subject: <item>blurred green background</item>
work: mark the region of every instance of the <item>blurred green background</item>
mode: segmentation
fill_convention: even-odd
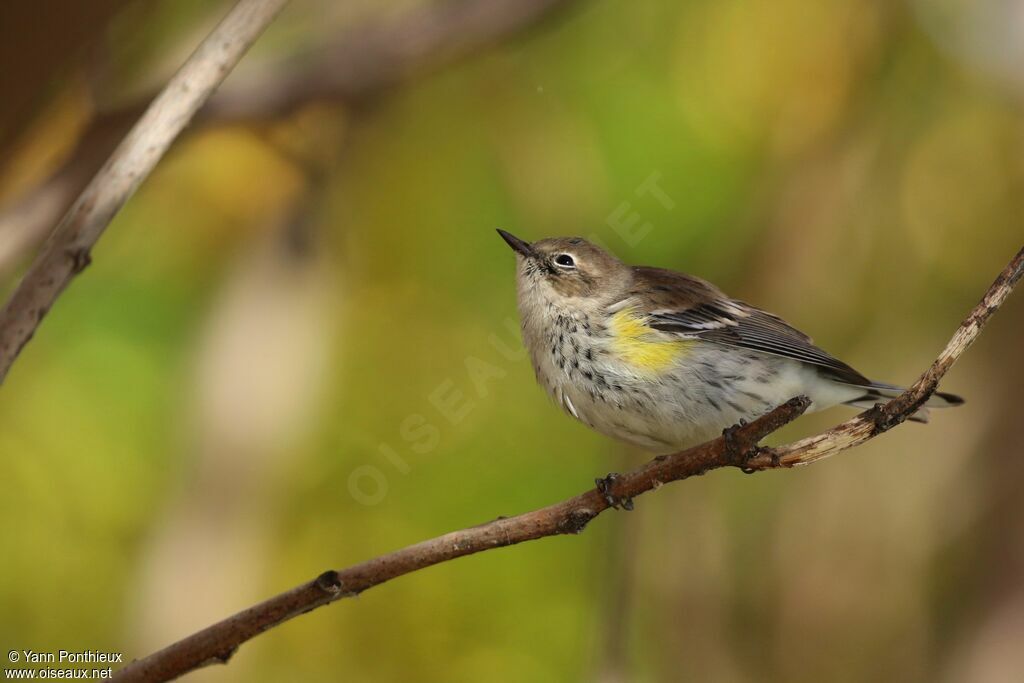
[[[869,376],[908,384],[924,369],[1021,242],[1024,178],[1020,64],[1024,2],[577,0],[531,19],[524,31],[489,38],[454,61],[414,70],[358,101],[312,97],[275,116],[198,122],[173,149],[100,240],[92,265],[66,292],[15,365],[0,394],[0,642],[9,649],[103,649],[137,657],[308,578],[450,530],[534,508],[579,492],[599,476],[643,460],[568,419],[537,389],[515,329],[513,260],[494,227],[531,239],[554,235],[593,235],[627,261],[690,271],[784,317]],[[489,552],[416,573],[286,624],[244,646],[228,665],[192,675],[191,681],[1009,681],[1024,671],[1024,418],[1024,300],[1017,294],[943,383],[969,402],[811,468],[752,476],[724,470],[643,497],[634,512],[603,515],[584,534]],[[18,242],[27,221],[10,208],[64,164],[92,120],[132,103],[163,82],[228,6],[222,2],[41,2],[2,21],[9,114],[0,184],[0,245]],[[330,46],[425,10],[422,2],[293,2],[225,84],[225,91],[304,65]],[[31,257],[38,235],[0,252],[1,288],[8,294]],[[838,409],[800,419],[775,440],[813,433],[852,414]]]

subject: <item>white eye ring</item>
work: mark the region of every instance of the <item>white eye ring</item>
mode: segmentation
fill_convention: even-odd
[[[554,263],[563,268],[570,269],[575,268],[575,263],[573,257],[566,253],[560,253],[554,259]]]

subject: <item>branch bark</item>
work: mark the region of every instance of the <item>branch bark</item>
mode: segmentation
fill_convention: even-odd
[[[862,443],[902,423],[924,404],[936,389],[940,380],[979,335],[984,326],[1009,295],[1024,273],[1024,248],[1022,248],[995,280],[980,301],[964,320],[935,361],[907,391],[884,404],[878,405],[821,434],[809,437],[785,446],[767,450],[748,465],[755,469],[767,469],[775,462],[785,467],[809,464],[831,456]]]
[[[164,681],[211,663],[226,663],[242,643],[301,614],[417,570],[471,554],[551,536],[581,533],[590,521],[610,507],[632,508],[632,499],[667,483],[699,475],[718,468],[734,466],[749,472],[811,463],[869,440],[902,423],[926,401],[950,367],[961,356],[1024,274],[1024,247],[998,276],[978,305],[968,315],[934,363],[911,388],[899,396],[821,434],[776,448],[759,447],[759,440],[801,415],[810,403],[805,397],[796,397],[749,424],[729,428],[722,437],[682,452],[656,458],[625,475],[611,475],[597,482],[597,487],[564,501],[510,518],[502,518],[428,540],[341,570],[329,570],[310,581],[227,618],[115,672],[114,681]]]
[[[288,0],[239,0],[232,10],[199,46],[156,98],[64,216],[44,250],[31,267],[0,314],[0,384],[6,376],[12,364],[56,299],[75,276],[89,264],[92,248],[114,216],[152,170],[173,141],[285,4]]]
[[[571,4],[575,0],[458,0],[424,5],[387,21],[346,31],[321,50],[262,72],[258,78],[234,80],[217,91],[197,114],[192,129],[213,125],[274,120],[288,115],[308,102],[319,100],[357,104],[417,76],[453,63],[537,24],[539,20]],[[91,177],[143,111],[142,102],[99,114],[89,123],[65,162],[47,179],[0,211],[0,277],[16,263],[23,253],[43,239],[48,229]]]

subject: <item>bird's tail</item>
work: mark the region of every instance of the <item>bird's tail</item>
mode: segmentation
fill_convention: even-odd
[[[865,394],[844,404],[861,409],[867,409],[872,407],[876,404],[894,398],[906,390],[902,387],[880,382],[870,382],[872,383],[863,387]],[[924,405],[921,409],[908,419],[914,422],[927,423],[929,415],[928,408],[942,408],[958,406],[964,403],[964,399],[958,395],[942,392],[935,392]]]

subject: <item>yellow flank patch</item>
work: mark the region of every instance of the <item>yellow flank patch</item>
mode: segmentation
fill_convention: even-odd
[[[612,345],[613,352],[621,360],[637,369],[652,372],[659,372],[668,368],[688,352],[689,347],[693,344],[693,340],[672,340],[658,339],[656,332],[647,327],[643,316],[638,316],[633,308],[628,308],[615,313],[611,318],[610,329],[613,338]]]

